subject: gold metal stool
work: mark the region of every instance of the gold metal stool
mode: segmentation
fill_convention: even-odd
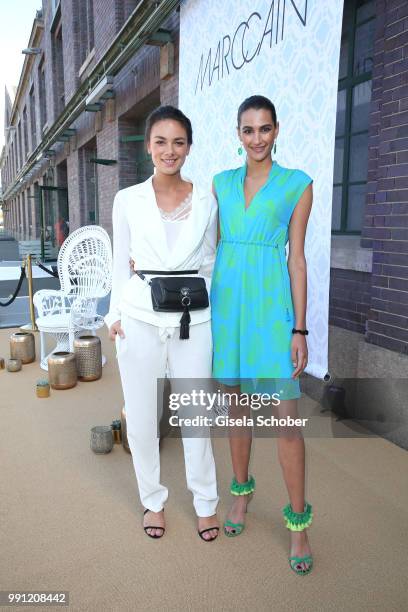
[[[113,446],[113,439],[112,430],[111,426],[96,426],[91,429],[90,447],[93,452],[97,454],[104,454],[108,453],[112,450]]]
[[[13,333],[10,337],[10,357],[13,359],[21,359],[22,364],[26,364],[31,363],[35,361],[35,344],[34,335],[29,332],[20,332],[22,331]]]
[[[54,389],[61,390],[72,388],[77,384],[77,380],[76,357],[74,353],[63,351],[59,351],[50,355],[48,359],[48,373],[50,386]]]
[[[8,360],[7,361],[7,370],[10,372],[16,372],[21,370],[22,368],[22,363],[21,359],[10,359]]]
[[[130,448],[128,443],[127,432],[126,414],[125,410],[125,406],[123,406],[121,413],[121,435],[123,448],[124,448],[126,452],[131,453]]]
[[[98,336],[88,335],[84,335],[74,340],[74,350],[76,357],[78,378],[82,381],[91,381],[98,380],[102,375],[102,361],[101,342]]]

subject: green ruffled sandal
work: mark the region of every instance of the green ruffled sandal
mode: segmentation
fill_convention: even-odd
[[[252,475],[246,482],[242,483],[238,483],[234,475],[231,483],[230,494],[237,496],[248,495],[252,494],[255,490],[255,480]],[[228,519],[224,523],[224,534],[228,537],[234,537],[240,535],[243,531],[245,526],[244,523],[235,523]],[[226,529],[228,526],[230,530]]]
[[[312,524],[313,516],[312,506],[306,502],[302,513],[298,513],[294,512],[290,503],[282,510],[286,526],[291,531],[295,531],[300,532],[307,528]],[[313,565],[313,559],[311,555],[306,555],[302,557],[293,556],[289,557],[289,564],[292,570],[298,575],[305,575],[311,572]],[[309,566],[305,569],[298,569],[297,566],[302,563],[306,563]]]

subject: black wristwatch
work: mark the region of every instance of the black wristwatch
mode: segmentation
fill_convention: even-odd
[[[292,334],[294,334],[298,333],[304,336],[308,335],[308,333],[309,333],[307,329],[303,330],[293,328],[292,330]]]

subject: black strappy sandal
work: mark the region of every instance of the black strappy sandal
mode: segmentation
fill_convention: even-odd
[[[198,534],[203,541],[207,542],[211,542],[217,539],[218,537],[219,527],[210,527],[198,532]],[[203,534],[212,530],[216,530],[217,531],[217,535],[209,539],[204,538],[203,535]]]
[[[148,526],[144,526],[143,528],[146,534],[147,535],[151,538],[156,539],[162,538],[165,532],[165,528],[158,526],[150,525]],[[148,533],[147,529],[159,529],[163,532],[159,535],[155,534],[155,535]],[[144,515],[151,510],[147,509],[145,509],[143,515]]]

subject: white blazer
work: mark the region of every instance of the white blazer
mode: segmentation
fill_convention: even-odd
[[[115,196],[112,213],[113,225],[113,276],[109,311],[105,318],[105,322],[108,327],[121,318],[121,313],[160,327],[178,326],[182,313],[163,313],[153,311],[150,286],[131,271],[129,264],[130,257],[135,261],[135,269],[142,270],[172,271],[199,270],[199,275],[205,278],[209,292],[210,280],[215,257],[217,224],[217,203],[211,192],[202,191],[193,185],[191,212],[178,236],[176,246],[169,252],[165,230],[150,177],[144,182],[119,191]],[[201,310],[191,311],[191,325],[207,321],[211,318],[210,307]]]

